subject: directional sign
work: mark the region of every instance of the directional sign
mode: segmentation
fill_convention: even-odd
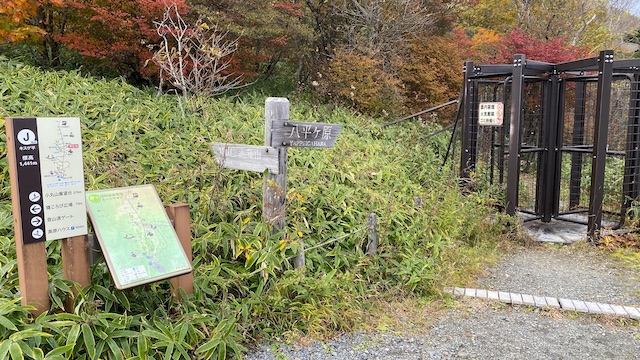
[[[342,124],[311,123],[295,122],[291,122],[287,120],[273,120],[272,127],[272,131],[271,146],[278,147],[284,146],[289,147],[304,147],[327,148],[333,147],[342,128]]]
[[[11,130],[8,134],[9,143],[13,148],[14,157],[10,163],[13,187],[17,192],[12,196],[18,196],[19,216],[15,218],[22,226],[22,240],[24,244],[65,238],[87,234],[87,220],[85,207],[83,165],[79,118],[8,118]]]
[[[261,172],[268,169],[270,174],[279,174],[279,169],[278,150],[274,148],[265,146],[257,146],[237,144],[217,143],[212,143],[211,147],[218,163],[225,168]]]

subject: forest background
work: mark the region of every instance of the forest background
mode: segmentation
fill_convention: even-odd
[[[167,13],[167,7],[173,4],[180,19],[217,39],[208,50],[226,65],[219,74],[234,84],[223,90],[262,88],[272,96],[299,93],[313,94],[319,101],[340,103],[367,114],[389,116],[410,113],[457,98],[461,85],[463,61],[480,63],[510,63],[514,54],[521,53],[532,59],[554,63],[590,56],[603,49],[614,49],[619,57],[639,57],[640,31],[639,9],[633,0],[295,0],[270,1],[250,0],[113,0],[5,0],[0,7],[0,52],[11,58],[19,57],[35,65],[55,69],[79,69],[92,75],[110,77],[123,76],[133,85],[173,87],[183,90],[159,71],[157,55],[162,49],[162,39],[156,27]]]

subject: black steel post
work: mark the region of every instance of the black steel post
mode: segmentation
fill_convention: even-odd
[[[509,119],[511,114],[507,112],[506,106],[508,98],[508,85],[511,81],[511,77],[507,77],[502,84],[503,90],[502,97],[502,101],[505,106],[504,122],[503,123],[499,130],[499,134],[500,140],[499,144],[500,148],[499,155],[499,163],[498,167],[499,173],[499,184],[504,184],[505,160],[506,155],[505,146],[506,131],[509,127],[509,124],[507,114],[509,114]]]
[[[603,203],[607,145],[608,139],[608,131],[613,70],[614,55],[612,50],[605,50],[600,53],[598,61],[599,72],[598,73],[598,85],[595,122],[594,131],[594,141],[591,180],[590,199],[588,223],[588,235],[591,241],[595,241],[598,233],[601,227],[602,219],[602,207]]]
[[[474,74],[474,69],[473,62],[465,62],[464,69],[464,102],[463,100],[464,106],[462,124],[462,138],[459,175],[461,179],[469,178],[471,168],[476,164],[471,164],[471,141],[472,113],[473,95],[474,91],[472,78]]]
[[[514,55],[512,77],[509,140],[509,153],[507,165],[506,214],[515,216],[518,204],[518,193],[520,169],[521,126],[523,106],[524,88],[524,69],[526,66],[526,57],[522,54]]]
[[[546,134],[543,139],[543,144],[544,150],[542,158],[542,183],[540,196],[542,201],[541,207],[542,218],[543,222],[550,222],[553,214],[555,191],[557,152],[558,121],[559,115],[559,86],[560,80],[558,75],[552,74],[545,85],[546,92],[545,115],[544,133]]]

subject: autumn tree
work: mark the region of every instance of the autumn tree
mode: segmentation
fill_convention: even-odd
[[[39,2],[28,0],[3,0],[0,4],[0,44],[5,43],[13,43],[34,38],[42,34],[40,29],[27,23],[27,20],[34,16],[38,8]]]
[[[156,70],[145,68],[152,55],[151,48],[158,39],[152,20],[161,19],[166,0],[74,0],[70,1],[56,0],[6,0],[17,5],[18,11],[13,15],[10,31],[2,33],[5,40],[19,41],[25,39],[25,33],[37,34],[39,40],[36,48],[40,64],[57,68],[70,58],[68,54],[74,51],[87,59],[92,59],[101,67],[109,68],[121,75],[136,79],[142,79],[154,74]],[[183,0],[169,0],[176,4],[181,11],[188,10]],[[7,11],[4,5],[0,9],[0,16]]]
[[[260,75],[264,78],[268,78],[275,73],[279,64],[284,63],[293,68],[298,67],[302,60],[311,50],[312,41],[314,34],[309,22],[304,4],[297,1],[287,0],[273,1],[247,0],[243,1],[233,0],[222,0],[214,2],[203,0],[191,0],[192,8],[191,18],[195,19],[202,15],[217,25],[219,29],[229,33],[230,37],[239,39],[238,48],[230,67],[233,72],[242,75],[249,80]]]
[[[160,67],[160,92],[163,88],[162,82],[165,78],[171,85],[179,90],[187,103],[194,105],[190,100],[191,95],[201,98],[207,98],[219,95],[240,87],[243,82],[241,76],[236,75],[229,71],[232,56],[238,47],[238,39],[227,39],[227,33],[218,31],[216,25],[210,24],[203,18],[198,19],[193,25],[188,24],[182,17],[176,4],[166,7],[162,21],[155,22],[156,30],[161,39],[160,43],[153,57],[153,61]]]
[[[587,57],[592,55],[588,49],[584,47],[580,47],[569,44],[566,38],[555,38],[542,40],[534,38],[521,29],[517,28],[510,33],[503,36],[501,41],[496,42],[495,57],[489,60],[493,63],[510,63],[513,59],[513,54],[525,54],[528,59],[552,63],[559,63]]]
[[[462,65],[470,54],[471,42],[460,29],[446,34],[414,39],[410,45],[410,51],[407,55],[396,59],[399,70],[399,77],[402,82],[402,92],[406,100],[405,105],[412,112],[426,109],[457,98],[462,86]],[[441,122],[446,122],[450,119],[444,117]],[[443,109],[441,113],[444,113],[451,109]]]

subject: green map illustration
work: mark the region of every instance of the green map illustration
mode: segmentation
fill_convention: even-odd
[[[154,187],[149,185],[131,187],[92,191],[86,193],[89,214],[111,274],[118,289],[123,289],[191,272],[191,265],[187,258]]]

